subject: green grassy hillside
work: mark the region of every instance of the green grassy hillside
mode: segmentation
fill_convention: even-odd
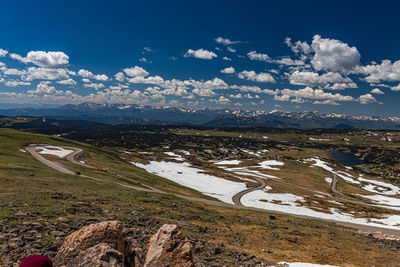
[[[143,171],[126,162],[115,152],[53,136],[40,135],[7,129],[0,129],[0,220],[2,224],[19,225],[27,221],[36,221],[40,223],[56,221],[58,217],[66,217],[73,221],[90,219],[96,221],[111,218],[107,214],[112,214],[113,218],[128,222],[132,212],[139,212],[142,216],[154,218],[157,226],[167,222],[179,225],[184,233],[192,237],[216,243],[223,243],[227,250],[250,253],[269,262],[294,261],[336,264],[347,266],[393,266],[400,261],[397,244],[388,243],[355,234],[354,230],[323,221],[302,219],[286,215],[278,215],[265,212],[218,207],[180,199],[172,195],[142,192],[120,186],[116,182],[134,186],[149,185],[166,191],[179,193],[202,198],[207,198],[200,193]],[[51,158],[60,162],[73,170],[89,176],[103,179],[98,181],[79,176],[62,174],[40,163],[29,154],[20,150],[29,143],[46,143],[57,145],[80,147],[87,153],[85,163],[103,170],[80,167],[61,159]],[[144,228],[151,226],[137,221],[130,221],[133,227]],[[55,242],[53,237],[47,236],[44,242]],[[80,209],[79,203],[87,203]],[[229,257],[227,253],[218,257]],[[17,216],[24,212],[27,216]],[[276,219],[269,216],[274,215]]]

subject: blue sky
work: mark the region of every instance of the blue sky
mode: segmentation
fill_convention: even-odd
[[[195,108],[231,108],[261,110],[281,109],[291,111],[315,110],[326,112],[388,116],[399,116],[400,84],[400,44],[398,12],[400,5],[394,1],[158,1],[3,1],[0,16],[0,108],[29,105],[56,105],[85,102],[131,103],[157,105],[174,105]]]

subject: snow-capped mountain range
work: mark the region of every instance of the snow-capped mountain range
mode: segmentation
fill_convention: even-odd
[[[323,114],[315,111],[295,112],[289,112],[276,110],[270,111],[253,111],[222,109],[191,109],[179,107],[166,106],[160,107],[135,105],[117,104],[101,104],[85,102],[80,104],[70,104],[54,108],[47,108],[36,109],[32,108],[20,109],[10,109],[0,110],[0,115],[7,116],[43,116],[58,119],[75,119],[114,124],[124,123],[133,124],[179,124],[230,127],[264,127],[297,128],[303,129],[312,128],[349,128],[372,129],[400,129],[400,117],[389,117],[355,116],[333,113]]]

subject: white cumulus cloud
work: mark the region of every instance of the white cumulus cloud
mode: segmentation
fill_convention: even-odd
[[[257,73],[254,71],[250,71],[244,70],[238,74],[238,77],[241,79],[245,79],[257,82],[264,82],[275,83],[275,79],[273,78],[271,74],[267,73]]]
[[[148,72],[144,69],[142,67],[136,66],[135,67],[127,68],[123,69],[123,70],[127,76],[134,77],[145,77],[149,75],[149,72]]]
[[[373,88],[375,89],[372,89],[370,93],[374,94],[378,94],[382,95],[385,93],[383,91],[378,88]]]
[[[118,73],[114,75],[115,80],[120,81],[118,82],[123,82],[125,78],[124,74],[121,72]]]
[[[64,85],[76,85],[77,83],[75,80],[71,79],[67,79],[65,80],[57,81],[56,83]]]
[[[193,57],[201,59],[210,60],[214,58],[218,57],[214,52],[210,51],[201,48],[197,50],[195,50],[189,49],[184,55],[184,57]]]
[[[8,53],[8,51],[0,48],[0,57],[5,57]]]
[[[93,88],[97,90],[102,89],[100,88],[104,88],[104,84],[100,83],[86,83],[85,82],[84,87],[89,88]]]
[[[23,80],[27,81],[31,81],[36,79],[49,80],[62,80],[69,79],[69,76],[66,70],[67,69],[59,68],[46,68],[38,67],[40,68],[33,67],[31,67],[21,76]]]
[[[331,71],[337,71],[345,73],[352,71],[355,67],[359,65],[361,56],[356,47],[351,47],[347,44],[339,40],[331,39],[327,38],[323,38],[319,35],[315,35],[312,42],[311,47],[315,53],[311,61],[312,66],[318,71],[322,70]]]
[[[374,96],[368,93],[364,95],[361,95],[358,99],[358,101],[362,104],[374,103],[377,102],[377,101]]]
[[[392,63],[391,60],[382,60],[381,64],[372,64],[358,67],[356,70],[358,73],[366,75],[365,80],[370,83],[384,81],[393,82],[400,81],[400,60],[396,61]]]
[[[247,54],[248,58],[251,60],[255,60],[259,61],[270,62],[270,58],[267,54],[257,53],[256,51],[252,51],[248,53]]]
[[[285,39],[285,44],[289,46],[294,53],[299,54],[299,53],[306,54],[306,55],[311,53],[312,51],[311,47],[310,46],[307,42],[295,41],[297,42],[292,43],[291,38],[289,38],[289,37]]]
[[[400,91],[400,84],[396,85],[398,86],[394,86],[390,88],[392,91]]]
[[[9,54],[10,58],[11,58],[26,64],[30,61],[25,57],[23,57],[20,55],[15,53],[11,53]]]
[[[220,44],[225,45],[231,45],[241,43],[241,41],[233,41],[227,38],[220,37],[216,37],[218,38],[215,38],[215,41]]]
[[[335,101],[331,100],[326,100],[322,101],[316,100],[318,101],[314,101],[313,104],[326,105],[341,105]]]
[[[11,80],[13,81],[9,81],[5,82],[5,85],[9,87],[25,86],[32,84],[29,82],[19,81]]]
[[[232,53],[236,53],[236,49],[235,49],[231,47],[227,47],[227,51]]]
[[[319,73],[310,71],[301,71],[295,70],[289,77],[289,83],[295,85],[318,86],[324,86],[328,89],[333,90],[343,90],[347,88],[357,88],[357,86],[351,79],[347,77],[343,77],[340,73],[334,72],[328,72],[321,75]]]
[[[301,98],[309,99],[322,100],[343,101],[354,101],[354,98],[351,96],[342,95],[338,93],[335,94],[326,92],[321,89],[314,89],[310,87],[305,87],[305,88],[297,90],[286,89],[280,90],[276,90],[278,98],[280,93],[283,97],[285,95],[290,97]]]
[[[66,67],[69,63],[69,56],[62,52],[56,52],[34,51],[30,51],[27,55],[27,60],[32,63],[40,67],[51,68],[57,68]]]
[[[56,51],[44,52],[46,51],[29,51],[26,57],[22,57],[21,55],[13,53],[10,54],[10,57],[21,62],[26,64],[28,63],[32,63],[40,67],[47,68],[62,68],[66,67],[69,63],[69,57],[64,52]]]
[[[28,93],[33,94],[60,94],[63,92],[60,90],[56,90],[54,86],[50,86],[49,83],[51,82],[43,81],[45,82],[40,82],[37,86],[35,90],[28,90]]]
[[[162,77],[158,76],[153,76],[145,77],[141,76],[137,76],[130,79],[129,80],[130,83],[143,84],[160,84],[164,82],[164,80]]]
[[[226,68],[221,70],[220,72],[223,73],[227,74],[231,74],[235,73],[235,69],[232,67],[228,67]]]
[[[223,96],[221,96],[217,99],[213,99],[209,100],[212,102],[216,102],[214,103],[225,105],[230,103],[231,102],[230,99],[227,98]]]
[[[87,70],[83,69],[81,69],[78,71],[78,75],[85,78],[95,79],[101,81],[106,81],[108,80],[108,76],[104,74],[101,74],[95,75],[91,72]]]

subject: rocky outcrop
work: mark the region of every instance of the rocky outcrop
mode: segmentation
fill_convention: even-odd
[[[136,266],[142,267],[146,261],[145,252],[149,249],[147,260],[149,266],[153,263],[162,266],[189,266],[193,265],[197,267],[216,266],[268,266],[259,259],[245,253],[231,250],[222,244],[208,242],[201,239],[185,239],[174,225],[164,226],[159,230],[159,221],[155,218],[136,212],[129,212],[129,216],[123,222],[113,221],[114,216],[112,212],[107,211],[109,221],[95,223],[95,219],[73,219],[62,217],[54,218],[54,221],[34,222],[25,222],[26,218],[19,215],[14,215],[8,219],[0,221],[0,266],[14,266],[27,256],[34,255],[44,255],[53,260],[54,266]],[[201,234],[211,230],[199,226],[195,231]],[[30,213],[29,217],[41,218],[40,214]],[[21,223],[16,225],[9,222],[20,219]],[[395,241],[391,241],[393,249],[399,247]],[[85,204],[79,204],[78,208],[87,206]],[[93,207],[87,211],[94,211]]]
[[[81,253],[73,259],[66,265],[71,266],[91,266],[112,267],[124,267],[124,255],[120,252],[114,249],[107,244],[103,243],[94,246]]]
[[[160,228],[156,234],[152,236],[149,242],[146,257],[143,257],[142,249],[133,247],[134,242],[129,237],[125,237],[122,224],[118,221],[107,221],[86,226],[68,236],[59,250],[54,260],[56,266],[72,266],[77,267],[92,266],[115,267],[123,267],[127,266],[134,267],[140,266],[155,267],[171,266],[182,267],[193,267],[192,247],[192,243],[183,237],[182,233],[178,231],[176,225],[166,224]]]
[[[184,239],[182,233],[177,230],[177,225],[165,224],[160,228],[156,234],[152,236],[149,242],[148,249],[146,256],[145,267],[154,267],[158,266],[161,267],[166,266],[189,267],[193,266],[192,245],[190,241],[186,239]]]
[[[77,256],[82,252],[100,243],[105,243],[109,244],[112,248],[116,248],[118,245],[118,241],[122,234],[122,226],[120,222],[116,221],[108,221],[89,225],[73,233],[66,238],[63,244],[60,248],[54,260],[57,264],[62,265],[67,263],[73,259]]]
[[[107,221],[104,222],[88,225],[68,236],[61,247],[60,247],[54,260],[56,266],[130,266],[142,266],[142,252],[140,248],[134,248],[131,241],[123,236],[123,228],[121,222],[117,221]],[[108,265],[100,264],[102,261],[106,262]],[[99,263],[99,265],[94,263]]]

